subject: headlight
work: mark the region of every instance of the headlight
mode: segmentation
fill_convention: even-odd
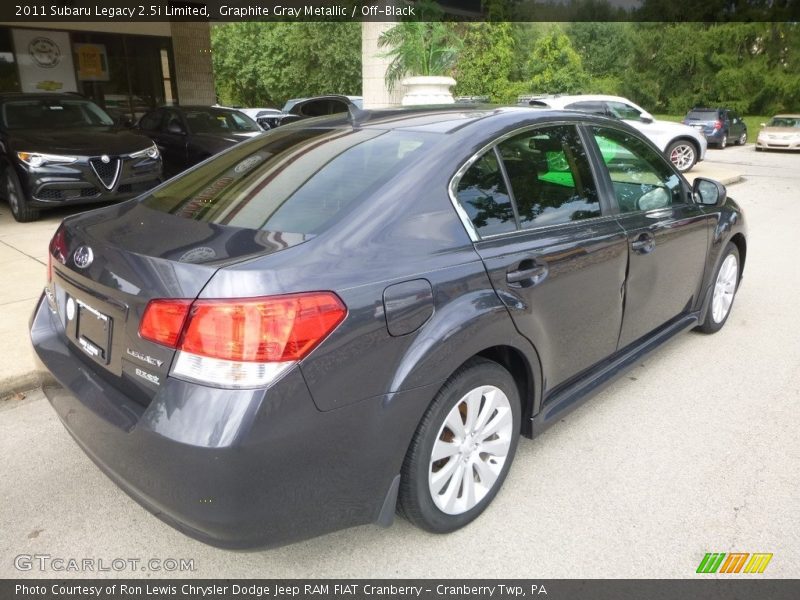
[[[79,158],[75,156],[57,155],[51,154],[24,152],[17,152],[18,158],[25,163],[33,167],[38,167],[50,163],[58,163],[67,164],[76,162]]]
[[[160,154],[158,148],[155,143],[153,145],[143,150],[129,154],[130,158],[140,158],[147,157],[153,159],[157,159]]]

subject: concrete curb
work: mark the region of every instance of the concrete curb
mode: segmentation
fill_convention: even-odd
[[[24,392],[41,387],[46,384],[55,383],[55,380],[49,372],[44,372],[35,370],[3,378],[0,382],[0,399],[20,392]]]

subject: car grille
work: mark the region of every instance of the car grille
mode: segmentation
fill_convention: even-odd
[[[35,195],[38,199],[51,201],[64,200],[70,200],[80,198],[89,198],[97,196],[100,192],[96,187],[87,187],[78,189],[62,189],[46,188],[38,191]]]
[[[93,170],[102,184],[108,189],[112,189],[116,183],[120,173],[120,159],[116,158],[112,158],[107,162],[103,162],[102,158],[91,158],[89,162]]]
[[[147,191],[156,186],[160,182],[157,180],[150,180],[152,181],[147,181],[130,184],[131,183],[121,184],[116,191],[121,194],[134,193],[141,193]]]

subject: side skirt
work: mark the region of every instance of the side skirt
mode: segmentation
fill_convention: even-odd
[[[683,331],[697,326],[699,321],[699,313],[691,313],[677,317],[648,336],[616,353],[606,360],[591,368],[576,380],[556,390],[545,400],[542,410],[531,419],[533,436],[539,433],[579,406],[585,401],[608,385],[619,375],[630,368],[643,357]]]

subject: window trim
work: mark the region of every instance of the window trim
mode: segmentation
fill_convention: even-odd
[[[603,201],[601,186],[593,164],[594,156],[589,150],[581,133],[581,128],[588,122],[577,120],[557,120],[523,126],[506,133],[486,144],[473,154],[456,172],[451,178],[448,187],[448,193],[450,201],[463,224],[471,241],[475,243],[485,240],[526,233],[548,230],[553,228],[592,222],[616,215],[603,213],[609,209],[609,204]],[[520,228],[515,199],[497,146],[508,139],[535,129],[560,125],[568,125],[574,127],[581,142],[587,150],[587,156],[597,192],[601,212],[599,216],[566,223],[559,223],[529,227],[524,229]],[[485,154],[493,148],[500,163],[501,172],[511,200],[515,218],[516,227],[514,231],[506,232],[484,236],[480,235],[463,207],[458,200],[457,195],[458,186],[465,173]]]

